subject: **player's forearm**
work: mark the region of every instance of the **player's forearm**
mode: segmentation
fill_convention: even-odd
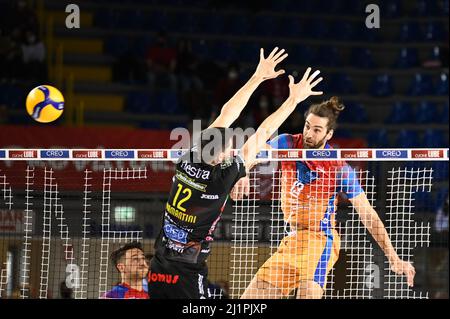
[[[398,256],[392,244],[386,229],[383,223],[380,219],[377,213],[372,209],[373,211],[369,213],[362,216],[360,215],[363,223],[378,244],[383,251],[386,256],[390,261],[394,260],[398,258]]]
[[[248,102],[251,96],[257,88],[263,81],[262,79],[253,75],[247,82],[229,101],[225,103],[221,110],[221,115],[225,116],[231,123],[230,124],[236,120]]]

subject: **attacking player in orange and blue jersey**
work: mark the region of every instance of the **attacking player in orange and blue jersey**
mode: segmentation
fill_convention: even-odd
[[[408,285],[412,287],[415,274],[415,270],[410,262],[401,260],[392,245],[385,227],[370,203],[358,180],[356,172],[344,161],[315,161],[281,162],[281,207],[286,225],[290,226],[290,231],[282,240],[277,250],[261,267],[243,294],[241,298],[282,298],[288,296],[297,288],[296,298],[322,298],[325,287],[326,277],[339,257],[340,241],[339,235],[335,228],[335,217],[337,202],[337,193],[344,192],[358,214],[362,222],[380,246],[389,260],[392,271],[406,276]],[[305,113],[305,125],[302,134],[282,134],[269,141],[268,148],[277,149],[324,149],[331,148],[328,142],[332,137],[339,114],[345,107],[334,97],[329,100],[319,104],[312,105]],[[241,198],[248,188],[248,178],[242,178],[230,195],[235,199]]]

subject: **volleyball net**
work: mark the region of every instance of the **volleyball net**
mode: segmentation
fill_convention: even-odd
[[[448,297],[448,149],[333,149],[329,150],[269,150],[260,152],[258,156],[261,161],[250,173],[250,193],[241,199],[229,202],[217,227],[208,263],[211,298],[240,298],[257,273],[284,292],[284,298],[296,298],[299,283],[312,278],[323,286],[325,298],[435,298]],[[123,244],[134,241],[141,241],[146,254],[152,254],[154,240],[161,226],[161,220],[174,172],[174,164],[184,151],[180,150],[138,150],[6,149],[0,151],[0,298],[101,298],[120,278],[110,259],[111,253]],[[372,226],[363,223],[361,217],[363,209],[353,199],[362,192],[380,217],[399,257],[412,263],[416,270],[414,288],[408,287],[405,277],[396,274],[390,269],[388,259],[368,231]],[[349,165],[345,170],[337,170],[334,164],[344,161]]]

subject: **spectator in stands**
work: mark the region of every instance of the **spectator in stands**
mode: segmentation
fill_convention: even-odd
[[[44,43],[40,40],[35,32],[31,30],[27,30],[25,34],[25,41],[21,44],[22,55],[23,67],[26,72],[27,78],[35,79],[41,82],[46,79],[46,68],[45,59],[46,51]]]
[[[148,69],[148,78],[150,86],[153,88],[157,87],[162,88],[169,88],[176,91],[177,81],[174,71],[175,72],[177,57],[176,49],[170,46],[166,34],[163,32],[159,32],[157,38],[156,43],[148,49],[146,58]]]
[[[447,193],[447,197],[445,201],[442,206],[438,209],[436,216],[435,223],[435,230],[438,232],[442,232],[447,231],[448,233],[449,223],[449,197]]]
[[[116,285],[109,291],[105,293],[104,298],[117,299],[148,299],[148,295],[143,288],[143,279],[148,275],[149,267],[143,251],[141,243],[137,242],[132,242],[127,244],[126,244],[115,251],[111,254],[111,259],[113,264],[121,275],[121,282]]]

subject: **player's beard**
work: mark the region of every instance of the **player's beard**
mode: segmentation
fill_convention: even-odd
[[[306,138],[305,141],[303,143],[303,147],[306,149],[319,149],[323,147],[326,142],[326,134],[325,137],[317,143],[312,145],[310,144],[311,145],[306,144]]]

